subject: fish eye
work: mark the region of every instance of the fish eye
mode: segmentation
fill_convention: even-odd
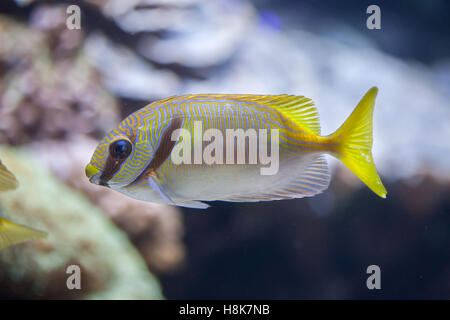
[[[113,159],[118,160],[122,160],[128,157],[132,151],[132,147],[131,142],[125,139],[120,139],[122,140],[117,140],[110,144],[109,148],[109,152]]]

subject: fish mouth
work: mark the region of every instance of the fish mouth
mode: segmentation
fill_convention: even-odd
[[[94,166],[90,164],[88,164],[85,169],[85,173],[87,178],[89,178],[89,181],[94,184],[96,184],[101,186],[110,187],[106,180],[101,179],[102,172],[97,168]]]
[[[110,186],[107,181],[105,181],[101,179],[100,178],[101,173],[99,173],[89,178],[89,181],[94,184],[107,187],[109,188]]]
[[[99,179],[98,184],[98,185],[108,187],[108,188],[110,187],[108,183],[106,181]]]

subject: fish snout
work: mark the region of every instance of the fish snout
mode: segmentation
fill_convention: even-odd
[[[101,177],[102,174],[100,170],[94,166],[90,164],[88,164],[85,169],[85,173],[87,177],[91,183],[103,186],[109,187],[108,183],[107,182],[102,180]]]
[[[86,177],[90,179],[100,172],[100,170],[94,166],[90,164],[89,164],[85,167],[85,171]]]

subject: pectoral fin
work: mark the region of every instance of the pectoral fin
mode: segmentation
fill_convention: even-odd
[[[171,193],[166,190],[165,189],[160,182],[156,172],[152,171],[148,176],[148,181],[149,185],[153,191],[155,191],[160,196],[164,203],[174,205],[176,205],[174,201],[172,199],[170,194]]]
[[[181,199],[175,195],[172,191],[164,187],[157,175],[154,171],[149,174],[148,178],[148,182],[151,188],[160,196],[164,203],[172,205],[186,207],[190,208],[205,209],[209,207],[209,205],[198,201],[191,200]]]

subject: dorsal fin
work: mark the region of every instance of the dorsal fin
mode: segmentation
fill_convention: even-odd
[[[312,100],[303,96],[287,95],[252,95],[230,94],[198,94],[196,95],[187,95],[172,97],[163,101],[165,102],[168,100],[178,101],[192,99],[198,99],[233,100],[243,102],[253,102],[273,108],[279,111],[292,121],[303,128],[316,134],[320,134],[319,116],[317,110]]]
[[[264,96],[254,96],[259,98],[255,100],[260,103],[274,108],[280,111],[295,123],[307,129],[316,134],[320,135],[320,127],[318,111],[312,100],[303,96],[287,95],[268,95]]]

